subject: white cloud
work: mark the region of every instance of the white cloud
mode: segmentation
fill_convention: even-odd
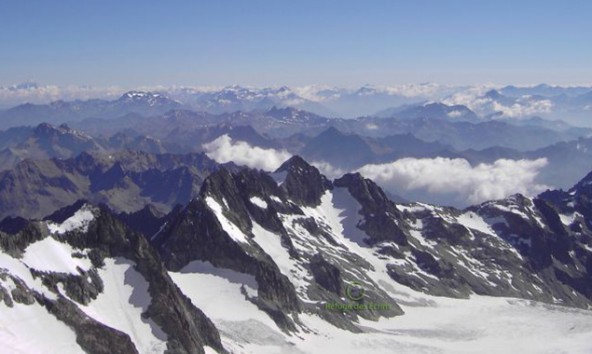
[[[515,193],[530,195],[537,194],[549,187],[537,183],[536,179],[541,169],[547,165],[547,159],[527,160],[518,160],[500,159],[491,164],[480,164],[472,167],[467,160],[437,157],[430,159],[404,158],[390,163],[375,165],[367,165],[358,170],[362,175],[373,180],[386,189],[392,192],[422,198],[427,202],[461,205],[474,204],[489,200],[504,198]],[[268,149],[253,146],[243,141],[233,141],[228,135],[224,135],[202,146],[209,157],[220,163],[233,162],[237,164],[269,171],[273,171],[292,156],[287,150]],[[310,163],[330,179],[338,178],[349,171],[336,168],[323,160]]]
[[[513,102],[499,102],[489,97],[485,96],[486,92],[497,87],[489,85],[479,86],[471,87],[456,93],[442,100],[442,103],[449,105],[464,105],[480,115],[485,116],[494,113],[501,112],[502,116],[508,118],[515,118],[528,117],[534,115],[551,113],[553,108],[553,103],[547,99],[542,99],[526,95],[520,97],[516,99],[506,98]]]
[[[342,170],[344,169],[337,168],[328,163],[324,161],[315,161],[310,164],[317,168],[320,172],[322,174],[328,178],[331,179],[339,178],[349,171]]]
[[[289,152],[285,150],[269,149],[252,146],[246,142],[242,141],[235,141],[226,134],[210,142],[203,145],[206,155],[219,163],[233,162],[237,164],[268,171],[274,171],[284,162],[292,156]],[[318,169],[320,173],[331,179],[340,177],[347,172],[328,163],[323,161],[316,161],[309,163]]]
[[[0,104],[7,105],[16,105],[24,103],[47,103],[58,100],[67,100],[67,101],[79,99],[104,98],[112,98],[117,97],[125,91],[121,88],[115,87],[100,88],[87,86],[67,86],[63,87],[52,85],[40,85],[33,83],[26,83],[18,85],[6,87],[0,87]]]
[[[463,116],[464,113],[461,111],[456,110],[448,113],[447,116],[451,118],[458,118],[462,116]]]
[[[392,95],[398,95],[408,97],[435,97],[440,95],[445,92],[447,92],[452,89],[452,87],[433,83],[422,83],[420,84],[405,84],[393,86],[385,87],[385,91]]]
[[[405,158],[386,164],[364,166],[358,171],[364,176],[374,180],[385,188],[395,192],[400,192],[418,190],[432,195],[437,194],[446,195],[460,203],[479,203],[487,200],[500,199],[515,193],[521,193],[529,195],[535,194],[545,190],[547,186],[536,184],[535,180],[539,172],[547,163],[547,159],[527,160],[516,160],[500,159],[491,164],[480,164],[472,167],[466,159],[454,159],[438,157],[430,159]]]
[[[530,96],[524,96],[518,99],[517,99],[515,103],[509,106],[505,106],[497,102],[492,102],[492,106],[493,110],[501,112],[504,116],[513,118],[524,117],[542,113],[550,113],[553,107],[553,103],[549,100],[543,99],[545,100],[535,99]]]
[[[275,171],[282,163],[290,158],[291,154],[285,150],[267,149],[258,147],[254,147],[243,141],[234,141],[227,135],[223,135],[212,141],[202,145],[208,157],[209,157],[220,163],[233,162],[237,164],[268,171]]]

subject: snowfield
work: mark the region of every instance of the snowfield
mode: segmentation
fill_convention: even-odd
[[[324,335],[307,335],[296,347],[307,353],[326,353],[330,352],[353,353],[501,353],[592,353],[592,312],[506,298],[478,297],[474,296],[469,300],[460,300],[441,298],[431,298],[431,305],[403,306],[406,315],[376,322],[362,320],[361,325],[367,328],[370,333],[354,334],[333,328],[318,318],[305,317],[306,323]],[[267,353],[274,353],[272,348]]]
[[[74,249],[68,244],[60,242],[50,237],[48,237],[33,243],[27,247],[22,261],[30,268],[43,272],[50,272],[65,273],[79,275],[78,269],[87,270],[91,268],[92,264],[88,258],[77,258],[73,257]]]
[[[317,354],[340,353],[364,354],[395,353],[439,353],[448,354],[491,353],[552,354],[559,353],[592,354],[592,311],[511,298],[473,295],[466,299],[431,296],[395,282],[388,273],[387,266],[396,266],[417,277],[435,277],[423,270],[410,257],[395,259],[386,257],[364,243],[365,234],[356,227],[368,221],[358,212],[362,206],[343,188],[336,188],[323,194],[318,207],[302,207],[303,214],[278,214],[297,251],[311,255],[321,250],[330,259],[346,262],[354,256],[360,262],[343,271],[362,282],[376,285],[400,305],[405,315],[372,321],[359,318],[357,324],[364,333],[354,333],[335,327],[312,312],[302,313],[295,320],[298,332],[284,333],[268,315],[257,307],[252,300],[258,293],[259,285],[252,275],[213,266],[210,262],[193,261],[178,271],[168,274],[185,295],[214,322],[220,333],[224,347],[235,354],[308,353]],[[142,316],[152,301],[148,283],[132,262],[123,258],[105,258],[104,265],[96,270],[104,286],[103,291],[86,305],[74,302],[78,308],[98,322],[127,334],[141,354],[163,353],[167,347],[167,335],[153,321]],[[84,207],[61,224],[47,222],[51,235],[28,245],[19,258],[0,251],[0,287],[10,298],[17,284],[9,275],[22,282],[25,286],[52,299],[58,298],[34,273],[38,272],[77,275],[92,268],[88,249],[76,249],[63,241],[62,233],[73,230],[84,230],[94,217],[89,209]],[[0,353],[82,353],[73,330],[36,302],[30,305],[15,302],[11,308],[0,296]],[[275,262],[279,269],[293,284],[302,303],[320,303],[306,291],[314,280],[305,261],[291,257],[280,236],[252,220],[252,238],[225,216],[227,200],[208,197],[204,200],[215,214],[222,227],[238,245],[247,247],[257,245]],[[466,227],[474,237],[496,236],[491,225],[497,220],[484,218],[472,211],[448,219]],[[487,272],[480,273],[482,265],[464,249],[452,247],[450,252],[476,276],[487,279]],[[431,250],[437,246],[437,241],[423,237],[424,223],[418,218],[411,225],[409,241]],[[296,220],[314,217],[318,225],[330,234],[333,241],[329,246],[324,238],[314,237]],[[412,211],[418,209],[437,215],[442,209],[418,204],[413,206],[397,206],[402,210]],[[271,210],[274,204],[253,196],[250,201],[259,208]],[[560,216],[566,225],[579,216],[574,214]],[[56,287],[62,296],[69,297],[60,282]],[[512,273],[498,275],[511,283]],[[211,347],[205,347],[206,354],[216,353]],[[520,216],[521,210],[505,207]],[[266,200],[281,202],[275,195]]]
[[[166,335],[151,319],[147,320],[142,318],[142,313],[148,309],[151,299],[148,289],[149,284],[134,268],[134,263],[123,258],[112,259],[108,258],[105,262],[105,266],[99,270],[99,274],[104,284],[104,291],[86,306],[76,303],[79,308],[89,316],[106,325],[128,334],[137,349],[142,353],[162,353],[166,348]]]
[[[49,221],[47,225],[51,233],[60,235],[73,230],[79,229],[84,232],[86,232],[88,228],[89,223],[94,219],[94,215],[91,207],[85,205],[81,208],[73,215],[60,224]]]
[[[272,320],[246,298],[255,293],[250,276],[193,262],[179,272],[169,274],[186,295],[213,320],[220,331],[225,347],[235,353],[320,353],[455,353],[541,353],[592,353],[592,311],[545,304],[518,299],[472,295],[468,300],[432,296],[415,291],[393,281],[385,270],[388,261],[374,253],[373,249],[363,246],[361,240],[363,236],[354,226],[363,220],[355,211],[361,206],[340,187],[322,196],[320,205],[315,208],[303,208],[306,216],[313,217],[330,230],[337,243],[348,251],[359,255],[372,265],[365,273],[399,303],[406,314],[392,318],[383,318],[377,322],[361,319],[358,324],[366,333],[356,334],[337,328],[313,314],[301,314],[299,318],[303,326],[299,332],[289,335],[279,330]],[[289,257],[288,252],[281,244],[279,236],[253,222],[254,241],[272,257],[281,270],[294,284],[301,299],[307,301],[302,290],[306,287],[308,274],[297,262]],[[471,230],[492,234],[491,226],[476,214],[469,212],[457,217],[459,222]],[[315,245],[306,243],[304,230],[294,226],[294,246],[301,251],[310,251]],[[294,215],[282,215],[286,225],[293,225]],[[416,229],[421,230],[422,226],[419,222]]]
[[[83,353],[82,349],[76,342],[76,337],[75,332],[64,323],[60,321],[39,304],[35,303],[32,305],[14,304],[14,308],[9,308],[2,302],[0,302],[0,343],[1,347],[0,351],[3,353],[33,354],[37,353],[60,354],[76,354]]]
[[[220,330],[225,347],[235,353],[269,354],[286,353],[411,353],[489,353],[493,354],[520,353],[575,353],[588,354],[592,352],[592,311],[581,310],[517,299],[474,296],[467,300],[434,297],[399,288],[393,292],[402,305],[405,315],[376,322],[361,319],[360,324],[368,332],[361,334],[355,334],[332,326],[315,315],[302,314],[300,318],[309,333],[302,331],[293,335],[287,335],[279,330],[267,315],[246,300],[240,289],[241,284],[214,275],[203,273],[181,273],[169,273],[183,291],[212,319]]]

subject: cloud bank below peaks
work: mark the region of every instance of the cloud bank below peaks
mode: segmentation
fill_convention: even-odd
[[[226,134],[210,142],[202,145],[207,156],[219,163],[233,162],[239,165],[244,165],[252,168],[261,169],[267,171],[274,171],[285,161],[289,159],[292,155],[285,150],[268,149],[252,146],[246,142],[242,141],[234,141]]]
[[[543,158],[534,160],[518,160],[500,159],[491,164],[480,164],[473,166],[465,159],[438,158],[404,158],[387,164],[372,164],[362,167],[359,171],[362,175],[373,180],[380,185],[392,192],[404,194],[409,197],[408,191],[417,191],[416,195],[432,196],[436,195],[447,196],[443,200],[452,200],[457,204],[474,204],[483,202],[487,200],[500,199],[516,193],[531,195],[540,193],[549,187],[536,183],[536,179],[541,169],[547,165],[547,160]]]
[[[207,156],[219,163],[233,162],[239,165],[243,165],[252,168],[261,169],[267,171],[274,171],[281,166],[282,163],[289,159],[292,155],[288,151],[269,148],[263,148],[249,145],[247,142],[234,140],[226,134],[210,142],[202,145]],[[314,161],[309,163],[316,167],[322,174],[331,179],[340,177],[348,171],[337,168],[326,162],[322,161]]]
[[[368,164],[357,170],[364,176],[371,179],[390,192],[402,195],[408,199],[446,205],[465,206],[495,199],[501,199],[516,193],[528,195],[537,194],[550,187],[536,182],[537,175],[548,164],[545,158],[533,160],[518,160],[500,159],[490,164],[480,164],[473,166],[465,159],[436,158],[405,158],[382,164]],[[272,172],[292,156],[289,151],[251,146],[248,142],[234,140],[226,134],[202,146],[207,156],[220,163],[233,162],[237,164]],[[337,178],[348,172],[323,161],[314,161],[310,163],[319,169],[321,173],[331,179]]]

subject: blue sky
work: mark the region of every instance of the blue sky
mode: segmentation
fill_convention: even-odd
[[[369,83],[382,85],[406,83],[433,82],[453,84],[504,83],[526,84],[543,82],[562,84],[592,83],[592,1],[484,1],[470,0],[349,1],[345,0],[205,1],[174,0],[166,1],[101,1],[65,0],[51,1],[1,0],[0,5],[0,86],[31,80],[49,84],[135,87],[155,85],[226,85],[231,84],[268,85],[324,83],[351,87]]]

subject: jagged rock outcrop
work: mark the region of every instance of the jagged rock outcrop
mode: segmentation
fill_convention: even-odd
[[[103,353],[112,345],[122,352],[143,352],[148,344],[135,334],[136,327],[150,326],[149,344],[168,353],[202,353],[204,345],[224,353],[221,337],[239,348],[264,333],[283,343],[281,338],[295,338],[315,331],[320,320],[356,334],[368,331],[368,322],[399,316],[417,303],[400,296],[403,289],[425,294],[467,299],[475,294],[526,299],[587,309],[592,305],[592,233],[589,227],[592,189],[589,176],[567,192],[549,191],[534,198],[518,195],[462,209],[417,203],[393,203],[378,185],[358,174],[348,174],[332,182],[301,158],[295,156],[273,174],[247,168],[219,168],[206,177],[196,197],[166,215],[150,205],[135,213],[113,214],[106,205],[94,206],[83,200],[57,211],[40,221],[5,219],[0,225],[0,259],[8,268],[0,270],[0,304],[6,312],[21,305],[45,307],[60,323],[65,323],[75,332],[77,342],[85,351]],[[112,279],[120,279],[134,290],[122,303],[141,309],[133,330],[94,316],[87,309],[103,299],[117,282]],[[241,303],[249,319],[232,321],[224,309],[208,307],[218,297]],[[121,162],[116,169],[129,177],[128,171],[140,169],[154,158],[146,156],[145,161]],[[86,155],[78,165],[94,170]],[[60,255],[58,262],[38,250]],[[117,290],[120,297],[126,297],[124,287]]]
[[[131,321],[148,321],[153,324],[153,332],[161,332],[167,353],[203,353],[205,345],[225,353],[217,329],[201,310],[197,309],[172,281],[158,254],[141,234],[131,231],[105,207],[93,207],[81,202],[52,214],[42,222],[32,222],[16,234],[0,234],[0,249],[10,256],[23,259],[29,275],[21,273],[17,276],[25,277],[21,292],[12,292],[12,301],[31,302],[31,294],[38,303],[43,306],[60,321],[64,322],[75,331],[77,343],[89,353],[125,353],[142,352],[146,349],[138,348],[138,333],[118,330],[94,317],[84,307],[92,305],[106,290],[106,281],[113,282],[113,278],[108,278],[110,268],[106,264],[130,264],[123,284],[108,283],[110,290],[114,287],[137,286],[145,281],[147,301],[132,297],[128,300],[136,304],[140,300],[144,309],[141,317]],[[28,256],[40,241],[46,246],[44,253],[33,256]],[[71,267],[76,269],[65,271],[64,266]],[[55,257],[65,257],[55,263]],[[39,279],[41,283],[35,283],[35,279]],[[122,289],[117,292],[123,295]]]
[[[290,199],[305,205],[315,206],[319,204],[320,198],[326,190],[332,188],[331,184],[317,169],[310,165],[299,156],[294,156],[282,164],[275,172],[277,175],[286,174],[280,188],[285,190]]]
[[[86,199],[95,204],[104,203],[117,212],[131,213],[140,210],[150,203],[161,212],[168,212],[177,204],[186,204],[198,193],[204,178],[210,173],[218,168],[218,164],[203,154],[174,155],[170,154],[155,155],[142,152],[124,151],[114,154],[93,154],[84,152],[75,158],[63,160],[56,159],[46,160],[26,160],[17,164],[15,168],[0,173],[0,219],[10,216],[14,217],[41,218],[57,209],[70,205],[81,199]]]

